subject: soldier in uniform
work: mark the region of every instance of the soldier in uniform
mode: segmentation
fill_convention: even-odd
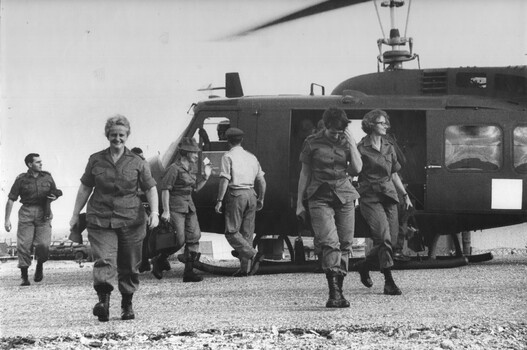
[[[407,209],[413,205],[397,173],[401,168],[393,142],[386,138],[387,131],[390,127],[389,117],[386,112],[378,109],[367,112],[362,121],[362,129],[367,134],[359,143],[358,147],[364,165],[359,177],[360,211],[370,228],[374,246],[367,255],[365,259],[357,264],[357,268],[360,274],[361,282],[367,287],[371,287],[373,284],[369,275],[370,270],[378,267],[385,277],[384,294],[391,295],[398,295],[403,294],[394,281],[391,271],[393,264],[393,255],[392,236],[397,235],[399,227],[397,206],[399,202],[398,192],[404,200]]]
[[[22,286],[29,286],[28,269],[31,264],[31,258],[32,248],[35,247],[35,256],[37,263],[34,278],[35,283],[43,280],[43,264],[48,260],[51,237],[51,223],[52,217],[51,212],[46,216],[46,202],[55,200],[63,194],[57,187],[50,173],[42,170],[42,161],[38,153],[29,153],[24,160],[28,171],[19,175],[11,188],[6,206],[5,219],[5,228],[8,233],[11,229],[10,217],[14,202],[20,197],[21,207],[18,214],[19,215],[17,237],[18,266],[21,270]]]
[[[325,306],[338,308],[349,307],[349,303],[342,294],[343,282],[348,270],[349,259],[351,252],[354,234],[355,216],[355,206],[354,201],[360,196],[352,185],[350,175],[356,175],[361,171],[362,163],[355,141],[351,133],[347,128],[349,121],[344,111],[337,108],[330,108],[324,111],[323,118],[325,128],[306,139],[300,157],[302,164],[299,181],[296,212],[298,216],[305,215],[304,198],[308,201],[311,222],[315,235],[315,239],[320,245],[322,253],[322,270],[325,272],[329,290],[329,298]]]
[[[204,175],[197,177],[194,172],[194,168],[198,159],[199,148],[197,143],[193,138],[183,137],[178,147],[179,157],[173,164],[168,167],[159,185],[162,192],[162,201],[163,211],[161,219],[170,222],[175,229],[176,241],[176,247],[172,250],[175,252],[185,245],[184,257],[185,265],[183,276],[183,282],[197,282],[202,281],[202,277],[194,273],[193,268],[194,263],[199,260],[199,241],[201,237],[201,233],[197,217],[196,210],[192,197],[192,193],[199,190],[205,185],[211,174],[211,165],[204,165]],[[167,261],[168,254],[162,253],[152,259],[153,263],[152,272],[156,278],[162,279],[163,263]]]
[[[256,157],[242,148],[241,144],[244,136],[243,131],[237,128],[230,128],[225,132],[230,150],[223,155],[221,162],[219,191],[215,208],[216,213],[222,214],[222,203],[225,202],[225,235],[228,242],[236,252],[232,253],[240,259],[240,269],[235,275],[240,276],[254,275],[258,270],[260,262],[264,259],[263,255],[253,248],[252,243],[255,226],[255,213],[263,208],[266,185],[264,174]],[[255,181],[257,185],[258,192],[255,191]]]
[[[93,309],[93,315],[98,317],[99,321],[104,322],[109,321],[110,296],[114,288],[111,280],[117,277],[119,291],[122,295],[121,306],[121,320],[135,319],[135,314],[132,305],[132,298],[139,285],[139,274],[138,269],[141,259],[142,243],[146,233],[146,224],[151,230],[159,224],[157,185],[151,174],[149,165],[140,157],[125,147],[130,131],[130,124],[127,118],[121,115],[116,115],[107,119],[105,127],[105,134],[109,142],[109,148],[91,155],[86,166],[77,195],[70,224],[73,228],[79,221],[79,213],[88,201],[86,220],[89,240],[91,244],[95,260],[93,268],[93,286],[99,298]],[[151,210],[148,220],[145,220],[145,210],[141,202],[138,189],[142,190],[145,194]]]

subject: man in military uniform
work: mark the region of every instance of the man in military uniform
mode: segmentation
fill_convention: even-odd
[[[50,173],[42,170],[42,161],[38,153],[30,153],[25,158],[25,163],[28,168],[28,171],[19,175],[16,179],[12,187],[8,196],[8,201],[6,205],[5,220],[5,230],[10,233],[11,227],[10,217],[14,202],[20,197],[20,201],[22,205],[19,211],[17,238],[18,266],[21,270],[22,286],[29,286],[28,273],[28,269],[31,264],[31,258],[32,248],[35,247],[35,256],[37,263],[34,278],[35,283],[43,280],[43,263],[48,260],[51,237],[51,223],[52,215],[46,216],[45,213],[46,201],[52,201],[58,198],[63,193],[59,190],[57,190],[56,185]]]
[[[229,151],[224,154],[221,160],[220,183],[215,212],[222,213],[221,207],[225,199],[225,237],[235,251],[233,254],[240,258],[240,270],[238,276],[255,275],[264,256],[252,247],[252,243],[255,226],[255,213],[263,208],[266,185],[264,174],[256,157],[242,148],[241,143],[244,135],[243,131],[237,128],[229,128],[225,133],[230,147]],[[257,188],[258,192],[255,191],[255,182],[258,184]]]

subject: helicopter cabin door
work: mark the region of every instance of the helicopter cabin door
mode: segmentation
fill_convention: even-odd
[[[226,137],[225,132],[231,125],[236,126],[238,121],[238,112],[230,110],[213,111],[203,110],[196,113],[194,124],[190,131],[199,144],[202,151],[199,154],[199,159],[197,165],[197,174],[203,174],[203,164],[209,164],[212,169],[211,176],[202,189],[194,194],[194,200],[198,213],[198,219],[202,230],[210,232],[223,232],[223,215],[219,215],[215,214],[214,209],[218,192],[220,177],[221,158],[229,149]]]
[[[514,213],[527,210],[527,126],[524,113],[513,111],[489,110],[464,110],[428,111],[426,119],[427,127],[426,195],[425,200],[426,210],[434,212],[479,213],[507,212]]]

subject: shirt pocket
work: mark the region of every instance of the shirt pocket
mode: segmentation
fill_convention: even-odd
[[[122,178],[120,182],[123,188],[134,190],[138,188],[138,172],[134,170],[123,170],[122,175],[123,173]]]
[[[385,156],[384,154],[382,158],[384,163],[385,164],[387,169],[390,170],[392,169],[392,159],[393,161],[391,154],[386,154]]]
[[[46,194],[50,193],[51,189],[51,183],[49,182],[44,182],[39,184],[39,188],[41,192],[42,193]]]
[[[105,175],[106,169],[101,167],[94,167],[91,172],[92,175],[96,177]]]

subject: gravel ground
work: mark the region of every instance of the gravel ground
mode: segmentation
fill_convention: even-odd
[[[14,260],[0,264],[1,331],[0,347],[4,349],[80,349],[84,348],[127,349],[380,349],[527,349],[527,255],[497,256],[493,261],[451,269],[394,271],[394,277],[403,292],[403,296],[386,296],[382,294],[383,281],[381,273],[371,273],[375,286],[369,290],[361,285],[357,273],[345,279],[345,294],[351,303],[349,309],[328,309],[324,307],[328,295],[324,275],[307,273],[256,276],[245,278],[223,277],[207,275],[202,283],[182,283],[182,263],[172,262],[173,269],[160,282],[147,272],[141,276],[141,289],[134,297],[135,320],[120,321],[119,293],[112,294],[110,322],[101,323],[90,313],[97,298],[91,286],[92,263],[79,264],[72,261],[51,261],[45,264],[45,281],[20,288],[19,271]]]

